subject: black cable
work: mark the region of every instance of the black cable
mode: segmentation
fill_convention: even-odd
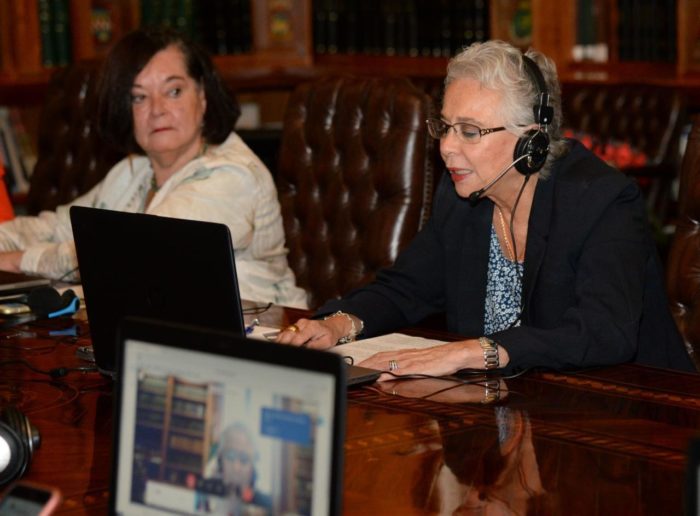
[[[265,312],[270,309],[274,303],[270,302],[265,305],[245,308],[242,309],[242,313],[245,315],[254,315],[261,314]]]
[[[424,374],[418,374],[400,375],[388,370],[383,370],[382,373],[387,373],[398,380],[421,379],[435,379],[455,382],[455,384],[420,397],[420,399],[427,399],[441,393],[447,392],[453,389],[467,385],[479,385],[485,388],[493,387],[485,383],[490,380],[493,381],[508,380],[516,378],[531,370],[531,368],[527,368],[523,370],[508,376],[495,375],[491,376],[487,370],[468,370],[466,374],[479,374],[486,377],[478,379],[464,379],[453,376],[436,376]],[[500,396],[501,389],[499,382],[498,391]],[[508,390],[509,394],[513,391]],[[466,371],[460,371],[461,374]]]
[[[57,284],[58,283],[62,282],[67,279],[66,278],[79,271],[79,267],[75,267],[62,275],[59,278],[51,280],[51,285],[53,286]]]
[[[513,242],[513,250],[515,261],[516,272],[520,286],[520,293],[518,313],[517,317],[510,323],[506,329],[510,329],[516,326],[517,322],[520,321],[524,308],[523,298],[524,260],[522,267],[518,261],[517,244],[514,231],[514,222],[515,214],[526,185],[530,178],[530,174],[526,174],[522,185],[519,191],[512,209],[509,225],[509,230],[512,242]]]
[[[397,379],[431,379],[450,380],[464,383],[466,385],[475,383],[474,381],[467,379],[463,379],[453,375],[439,376],[417,373],[401,375],[389,370],[382,370],[379,372],[389,374]],[[466,374],[490,376],[492,379],[507,380],[516,378],[531,370],[531,368],[527,368],[511,375],[501,376],[497,370],[488,370],[470,369],[460,370],[458,374]],[[482,382],[486,380],[478,380]]]
[[[0,361],[0,367],[17,364],[23,365],[32,371],[41,374],[47,375],[54,379],[62,378],[71,372],[81,372],[85,373],[98,371],[97,367],[93,366],[65,367],[59,367],[48,370],[44,370],[36,367],[26,360],[24,359],[15,359],[9,360]]]

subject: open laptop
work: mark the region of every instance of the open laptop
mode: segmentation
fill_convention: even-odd
[[[345,368],[342,358],[336,354],[242,338],[234,334],[128,317],[120,326],[118,360],[110,514],[339,514],[342,507],[343,450],[346,406]]]
[[[4,271],[0,271],[0,302],[10,301],[35,288],[50,285],[51,279],[19,273]]]
[[[115,367],[117,325],[124,316],[138,316],[229,331],[241,335],[245,333],[233,248],[228,227],[222,224],[74,206],[70,212],[96,366],[103,373],[113,375]],[[348,385],[361,385],[375,381],[381,372],[348,364]]]
[[[230,331],[240,335],[245,333],[230,230],[222,224],[74,206],[70,210],[72,226],[96,365],[104,374],[113,374],[115,367],[117,325],[124,316],[139,316]]]

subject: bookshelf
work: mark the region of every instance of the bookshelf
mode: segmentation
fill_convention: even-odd
[[[189,481],[200,479],[204,476],[209,459],[213,436],[219,431],[220,393],[216,393],[211,384],[194,383],[172,376],[145,375],[139,380],[135,434],[134,474],[138,479],[142,490],[148,478],[176,485],[185,485]]]
[[[216,64],[226,77],[241,74],[244,82],[267,81],[267,76],[279,70],[291,70],[291,77],[298,76],[297,69],[308,70],[312,65],[311,47],[310,0],[215,0],[205,3],[193,0],[14,0],[0,3],[0,96],[3,104],[28,105],[40,103],[51,74],[56,68],[77,60],[102,58],[121,36],[133,29],[143,25],[164,23],[185,31],[209,49]],[[46,49],[55,45],[66,58],[59,60],[46,57],[54,53]],[[49,37],[45,14],[49,10],[53,19],[53,34]],[[223,21],[231,22],[227,27],[216,27]],[[57,19],[65,19],[65,23],[55,23]]]
[[[299,82],[323,73],[398,74],[441,82],[448,57],[464,44],[489,37],[505,39],[523,48],[533,46],[551,56],[557,63],[563,82],[590,81],[615,82],[627,81],[660,83],[687,88],[700,86],[700,18],[694,15],[700,7],[700,0],[576,0],[569,2],[551,2],[547,0],[432,0],[212,0],[206,3],[189,0],[49,0],[53,4],[63,4],[68,17],[70,60],[99,58],[127,31],[158,18],[172,25],[189,30],[213,51],[215,63],[238,93],[265,90],[290,90]],[[39,103],[53,67],[46,62],[42,48],[40,10],[43,0],[16,0],[0,3],[0,96],[5,104],[28,105]],[[582,39],[599,38],[606,48],[606,59],[576,56]],[[663,45],[640,48],[636,59],[625,39],[628,31],[640,41],[663,36]],[[218,37],[221,20],[230,24],[229,31],[243,34],[244,42]],[[664,10],[663,28],[654,28],[633,13],[641,13],[656,22],[660,17],[658,9]],[[647,4],[656,6],[653,12],[636,7]],[[668,54],[663,60],[655,56],[659,48]],[[621,20],[632,20],[631,28]]]
[[[700,0],[658,0],[654,3],[643,0],[580,0],[552,5],[542,0],[532,0],[533,25],[540,25],[533,32],[533,45],[555,58],[563,82],[591,81],[616,83],[625,82],[641,82],[691,88],[700,86],[700,19],[696,14],[700,8]],[[589,53],[581,50],[581,46],[596,47]]]
[[[205,470],[212,442],[212,429],[214,425],[214,396],[207,384],[196,384],[169,376],[166,398],[166,406],[162,434],[161,450],[160,479],[175,484],[185,485],[190,475],[200,479]]]

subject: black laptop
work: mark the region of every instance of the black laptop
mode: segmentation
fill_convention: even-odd
[[[222,224],[74,206],[70,210],[72,226],[96,365],[104,374],[113,374],[115,367],[118,324],[124,316],[139,316],[224,330],[243,335],[244,326],[231,237],[228,227]]]
[[[11,301],[32,290],[38,287],[47,286],[51,285],[51,280],[47,278],[20,273],[4,271],[0,271],[0,302]]]
[[[345,363],[337,354],[243,338],[235,334],[129,318],[120,326],[110,509],[111,514],[340,514],[342,503],[343,451],[346,408]]]

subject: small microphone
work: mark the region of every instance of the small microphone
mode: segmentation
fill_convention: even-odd
[[[470,203],[474,203],[479,200],[488,189],[489,189],[497,182],[514,166],[519,162],[524,159],[530,157],[529,154],[524,154],[515,160],[505,168],[491,181],[484,187],[479,190],[473,192],[468,196],[468,200]]]

